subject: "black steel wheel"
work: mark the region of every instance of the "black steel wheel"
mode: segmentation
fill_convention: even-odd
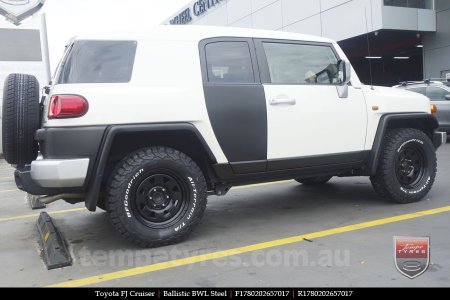
[[[133,194],[132,203],[131,207],[136,216],[143,224],[152,228],[165,228],[170,226],[178,220],[187,207],[188,203],[188,187],[184,181],[168,170],[162,170],[155,174],[151,172],[148,177],[144,178],[137,188],[136,193]]]
[[[424,152],[422,148],[418,146],[420,144],[411,144],[403,148],[397,153],[397,157],[395,167],[396,175],[399,182],[404,188],[409,189],[416,187],[418,183],[420,183],[426,171],[427,165]]]

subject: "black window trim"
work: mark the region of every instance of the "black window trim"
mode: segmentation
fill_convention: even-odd
[[[66,48],[62,58],[58,65],[54,75],[54,83],[55,85],[60,84],[62,75],[62,71],[71,52],[74,44],[74,41],[73,41],[69,44],[68,44]]]
[[[217,84],[224,85],[250,85],[261,84],[261,80],[259,67],[258,62],[256,55],[256,51],[253,39],[252,38],[238,37],[228,37],[217,37],[204,39],[199,42],[199,49],[200,59],[202,78],[204,84],[213,85]],[[214,82],[210,82],[208,78],[207,62],[206,57],[206,46],[213,43],[217,43],[220,42],[245,42],[248,44],[250,52],[253,73],[254,75],[254,82],[243,83],[235,82],[219,82],[221,83]]]
[[[342,59],[337,52],[332,43],[323,42],[303,41],[294,40],[276,39],[264,39],[256,38],[254,40],[260,73],[261,79],[262,84],[267,85],[278,85],[301,86],[305,85],[318,86],[342,86],[346,83],[336,84],[329,84],[315,83],[313,84],[305,82],[303,83],[272,83],[267,59],[263,45],[263,43],[291,44],[303,45],[324,46],[329,47],[332,51],[336,57],[338,61]]]

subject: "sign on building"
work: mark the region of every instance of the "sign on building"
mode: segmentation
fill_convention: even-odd
[[[198,17],[202,16],[204,14],[209,10],[217,5],[221,4],[224,0],[198,0],[193,3],[191,7],[187,7],[184,9],[177,15],[170,20],[170,25],[185,25],[191,23],[193,20],[193,16]]]
[[[4,16],[8,20],[14,24],[18,25],[25,19],[31,16],[41,8],[46,0],[0,0],[0,14]]]

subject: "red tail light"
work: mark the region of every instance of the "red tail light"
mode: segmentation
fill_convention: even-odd
[[[49,106],[48,117],[49,119],[66,118],[72,118],[79,117],[85,114],[88,110],[88,102],[84,97],[76,95],[55,95],[51,97]]]

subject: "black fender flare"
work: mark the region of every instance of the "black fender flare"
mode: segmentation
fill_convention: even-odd
[[[383,140],[389,128],[397,128],[404,127],[415,128],[425,130],[432,140],[433,136],[433,132],[440,126],[437,120],[433,115],[426,113],[394,113],[390,114],[385,114],[380,118],[377,129],[372,148],[368,153],[369,158],[365,159],[366,163],[364,175],[369,175],[371,176],[376,174],[378,163],[382,148]]]
[[[162,124],[147,124],[125,125],[113,125],[106,128],[91,175],[89,179],[85,196],[85,204],[87,209],[95,212],[106,165],[111,149],[112,144],[115,138],[118,134],[129,133],[163,132],[189,131],[196,136],[206,152],[210,160],[215,162],[216,160],[214,155],[201,134],[193,124],[189,123],[166,123]]]

